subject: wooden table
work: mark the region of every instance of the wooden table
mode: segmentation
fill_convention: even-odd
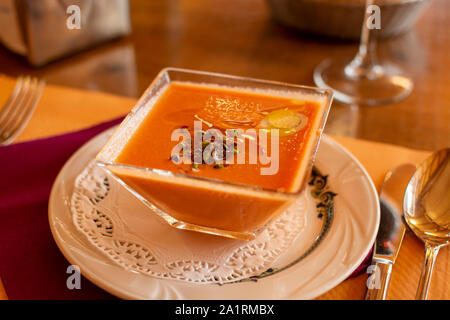
[[[22,58],[0,47],[0,71],[9,75],[30,74],[42,77],[53,83],[138,97],[162,68],[172,66],[312,85],[312,75],[314,67],[326,58],[352,56],[356,51],[356,43],[320,39],[298,34],[279,25],[271,19],[270,12],[264,0],[201,0],[163,1],[131,0],[131,12],[133,32],[129,37],[113,42],[56,62],[40,69],[29,68]],[[432,0],[431,4],[412,31],[402,36],[382,42],[379,49],[381,57],[388,56],[401,65],[412,75],[415,83],[414,92],[405,100],[399,103],[377,107],[348,106],[334,102],[326,131],[331,134],[348,136],[400,145],[418,149],[433,150],[449,146],[450,142],[450,25],[450,0]]]
[[[270,13],[263,0],[233,0],[161,1],[131,0],[133,33],[126,38],[112,42],[61,60],[39,69],[28,67],[24,59],[0,47],[0,72],[11,76],[30,74],[45,78],[49,83],[134,97],[138,97],[162,68],[170,66],[226,73],[295,83],[312,85],[313,68],[325,58],[351,56],[356,52],[357,43],[318,39],[298,34],[279,25],[271,19]],[[412,31],[402,36],[382,42],[380,46],[381,56],[389,56],[409,71],[415,82],[415,89],[411,96],[399,103],[377,107],[364,107],[333,104],[326,131],[336,136],[347,136],[399,145],[418,149],[433,150],[450,145],[450,56],[447,52],[450,48],[450,0],[433,0],[430,6]],[[367,275],[361,275],[343,283],[320,298],[325,299],[345,298],[358,299],[363,297]],[[413,262],[407,251],[399,261],[406,266],[410,264],[420,268],[421,256],[416,254]],[[410,252],[422,252],[423,244],[409,233],[406,240],[415,243]],[[392,278],[392,286],[402,287],[409,275],[399,275]],[[397,291],[394,299],[411,298]],[[448,262],[441,272],[448,273]],[[448,261],[449,249],[443,253]],[[447,296],[440,294],[437,299]]]

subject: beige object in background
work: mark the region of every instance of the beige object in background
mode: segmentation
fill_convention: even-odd
[[[26,57],[29,63],[35,66],[41,66],[51,61],[95,45],[130,33],[131,27],[128,0],[10,0],[0,0],[0,41],[10,50]],[[74,20],[75,11],[67,9],[73,5],[78,6],[80,20]],[[80,21],[79,28],[72,28],[75,21]]]

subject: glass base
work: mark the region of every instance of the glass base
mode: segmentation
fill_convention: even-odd
[[[393,65],[376,65],[369,68],[361,68],[356,61],[345,60],[339,61],[326,60],[317,66],[314,72],[314,81],[317,86],[333,90],[335,99],[343,103],[363,105],[376,105],[396,102],[408,96],[411,92],[413,88],[413,83],[411,79],[405,76],[399,68]]]

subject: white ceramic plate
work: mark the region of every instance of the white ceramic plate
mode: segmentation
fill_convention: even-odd
[[[347,278],[364,259],[372,247],[378,228],[380,216],[376,189],[364,168],[346,149],[327,136],[323,137],[316,159],[316,167],[323,173],[328,175],[327,183],[333,192],[338,194],[334,199],[334,208],[326,220],[310,219],[307,229],[295,242],[292,247],[277,260],[272,271],[251,280],[225,284],[221,286],[214,284],[195,284],[174,280],[163,280],[123,269],[90,244],[86,238],[73,225],[69,205],[75,179],[101,148],[113,132],[114,127],[89,141],[68,160],[55,181],[49,200],[49,222],[53,236],[59,248],[70,263],[79,266],[83,275],[92,282],[115,296],[127,299],[312,299],[331,289]],[[316,236],[321,232],[320,242]]]

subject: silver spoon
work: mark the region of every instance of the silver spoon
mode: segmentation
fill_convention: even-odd
[[[407,223],[412,230],[425,244],[425,256],[421,275],[416,295],[416,299],[427,300],[429,286],[431,278],[434,263],[439,250],[443,246],[447,245],[450,240],[450,147],[434,153],[421,164],[411,179],[406,190],[404,200],[404,216]]]

